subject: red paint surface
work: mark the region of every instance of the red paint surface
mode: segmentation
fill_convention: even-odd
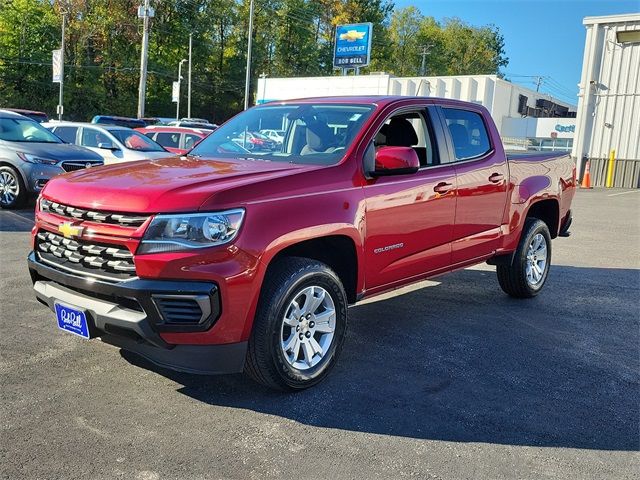
[[[136,272],[140,278],[214,281],[221,287],[222,316],[208,332],[162,334],[166,342],[178,344],[210,344],[239,342],[249,337],[263,279],[270,261],[286,247],[302,241],[330,235],[342,235],[354,243],[357,259],[357,293],[366,297],[437,274],[476,263],[497,254],[515,250],[528,208],[536,201],[550,199],[557,201],[561,220],[567,215],[576,186],[574,165],[568,156],[537,155],[507,161],[497,131],[487,111],[481,107],[451,100],[397,97],[339,97],[320,100],[329,103],[371,103],[377,107],[340,163],[332,166],[302,165],[262,161],[180,158],[135,162],[91,169],[57,177],[48,183],[43,193],[46,198],[65,204],[98,210],[150,214],[156,213],[210,211],[242,207],[247,211],[240,233],[232,244],[193,252],[135,255]],[[481,112],[489,125],[493,150],[481,159],[426,168],[413,174],[367,178],[362,168],[365,149],[387,116],[401,107],[435,105],[465,106]],[[101,242],[125,245],[135,254],[146,225],[136,229],[85,222],[86,230]],[[63,218],[37,211],[35,227],[55,231]],[[313,103],[319,99],[305,99],[295,103]]]

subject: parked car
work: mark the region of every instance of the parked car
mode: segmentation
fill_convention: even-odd
[[[195,118],[191,117],[193,118],[182,118],[181,121],[186,122],[194,123],[207,124],[211,124],[211,122],[209,120],[200,118]]]
[[[47,114],[43,112],[25,109],[8,108],[4,108],[5,111],[10,111],[27,117],[39,123],[47,122],[49,120]]]
[[[91,123],[95,124],[110,125],[114,125],[126,127],[131,128],[137,128],[144,127],[148,124],[142,119],[138,119],[134,118],[115,116],[97,115],[92,118]]]
[[[162,146],[167,150],[173,153],[181,155],[185,154],[204,138],[212,132],[208,130],[180,127],[163,126],[147,126],[149,127],[135,129],[144,134]]]
[[[86,149],[66,144],[56,136],[35,121],[20,114],[0,109],[0,207],[5,209],[18,208],[27,200],[29,194],[39,192],[49,180],[58,174],[103,164],[101,157]]]
[[[240,132],[231,140],[250,151],[258,151],[268,152],[276,150],[279,146],[276,142],[262,134],[257,132]]]
[[[164,158],[172,154],[153,140],[138,132],[129,128],[110,125],[102,125],[80,122],[50,122],[43,125],[49,129],[66,142],[82,146],[91,150],[100,155],[104,160],[105,164],[151,159]]]
[[[572,220],[571,205],[576,186],[575,164],[568,155],[553,153],[507,156],[489,111],[481,105],[439,98],[374,96],[304,99],[257,106],[237,115],[201,142],[185,157],[109,167],[58,177],[47,184],[39,201],[28,263],[37,298],[55,311],[59,328],[86,338],[96,337],[137,353],[164,367],[195,373],[245,372],[266,386],[296,391],[319,383],[337,362],[346,334],[348,305],[430,277],[483,262],[497,266],[498,283],[507,294],[522,299],[541,293],[551,266],[551,238],[566,236]],[[239,131],[280,121],[287,125],[287,143],[278,152],[219,153]]]
[[[263,129],[265,130],[261,130],[258,132],[275,142],[279,144],[282,144],[284,140],[284,131],[275,130],[269,129]]]
[[[168,123],[169,126],[192,128],[204,129],[212,131],[218,128],[217,124],[204,123],[188,121],[180,120],[175,120]]]

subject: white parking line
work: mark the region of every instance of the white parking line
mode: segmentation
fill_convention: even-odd
[[[640,189],[635,189],[637,190],[631,190],[623,192],[620,192],[612,194],[607,195],[608,197],[612,197],[616,196],[623,195],[631,193],[636,193],[640,192]]]

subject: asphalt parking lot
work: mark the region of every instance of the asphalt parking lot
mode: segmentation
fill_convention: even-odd
[[[376,478],[637,478],[640,465],[640,191],[596,190],[577,192],[571,237],[554,241],[553,265],[545,291],[532,301],[512,300],[501,292],[491,266],[482,266],[445,276],[392,298],[363,304],[350,309],[350,330],[340,362],[326,382],[300,394],[281,394],[266,390],[242,376],[204,377],[168,372],[98,341],[88,342],[57,330],[52,313],[34,300],[25,264],[33,211],[0,212],[0,477],[5,478],[121,478],[125,479]]]

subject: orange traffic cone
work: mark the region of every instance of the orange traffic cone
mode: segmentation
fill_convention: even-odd
[[[586,161],[585,171],[583,177],[583,182],[582,180],[581,188],[586,189],[590,189],[592,188],[590,176],[590,161]]]

